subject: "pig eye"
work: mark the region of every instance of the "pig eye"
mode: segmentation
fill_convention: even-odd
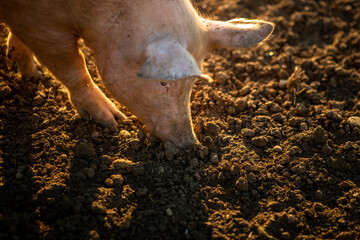
[[[168,84],[166,82],[162,82],[161,80],[160,84],[163,86],[167,86]]]

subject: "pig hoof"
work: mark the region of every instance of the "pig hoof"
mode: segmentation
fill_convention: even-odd
[[[122,121],[126,119],[126,116],[116,108],[114,104],[108,99],[102,93],[96,86],[92,85],[92,87],[89,86],[89,91],[78,92],[74,94],[70,93],[71,101],[75,107],[82,118],[89,120],[90,116],[98,123],[104,127],[116,131],[118,124],[117,119]]]

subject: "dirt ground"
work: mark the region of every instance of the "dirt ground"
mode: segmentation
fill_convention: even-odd
[[[131,118],[122,124],[117,132],[112,132],[91,121],[82,120],[69,102],[65,88],[47,73],[37,82],[21,79],[15,69],[8,71],[5,64],[5,30],[1,35],[0,66],[0,239],[274,239],[360,239],[360,25],[360,0],[317,1],[313,0],[194,0],[194,4],[200,12],[221,20],[239,17],[266,19],[277,24],[271,39],[263,45],[252,49],[219,49],[211,52],[204,61],[203,70],[216,80],[211,83],[198,81],[193,91],[191,103],[192,115],[200,145],[190,150],[180,150],[171,145],[164,145],[153,137],[148,136],[144,126],[122,106],[117,106]],[[89,51],[85,49],[90,70],[96,82],[101,86]]]

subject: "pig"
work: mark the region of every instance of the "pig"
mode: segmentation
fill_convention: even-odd
[[[126,118],[102,92],[92,80],[86,66],[83,53],[79,49],[79,38],[83,40],[88,47],[93,50],[98,71],[106,87],[115,99],[130,110],[146,126],[150,133],[165,141],[170,141],[180,148],[188,148],[197,142],[193,129],[190,113],[190,95],[195,81],[201,76],[201,63],[207,51],[217,47],[242,48],[254,46],[266,40],[273,31],[275,24],[261,20],[235,19],[226,22],[207,19],[201,17],[189,0],[39,0],[35,1],[21,0],[0,0],[0,19],[9,30],[7,58],[9,68],[16,62],[22,77],[37,78],[41,75],[37,66],[38,61],[68,88],[70,100],[80,116],[86,119],[92,118],[103,126],[113,129],[117,128],[118,122]]]

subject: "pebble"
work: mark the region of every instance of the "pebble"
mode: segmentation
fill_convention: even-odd
[[[290,156],[294,156],[300,154],[302,152],[300,148],[296,146],[294,146],[290,148],[289,153]]]
[[[304,104],[302,103],[298,103],[295,108],[295,112],[297,115],[301,115],[301,116],[306,114],[306,108]]]
[[[296,217],[292,214],[290,214],[287,216],[289,223],[294,223],[296,221]]]
[[[279,86],[281,89],[285,89],[287,85],[287,80],[283,79],[279,81]]]
[[[241,112],[245,110],[247,106],[247,101],[244,99],[237,99],[235,102],[235,108],[236,110]]]
[[[210,158],[210,162],[213,164],[217,164],[219,161],[218,155],[214,154],[216,155],[214,155]]]
[[[347,122],[351,128],[355,128],[356,127],[360,128],[360,117],[355,116],[353,117],[348,118]]]
[[[315,193],[315,198],[319,200],[321,200],[322,199],[324,194],[323,193],[321,190],[317,190]]]
[[[276,152],[281,153],[283,150],[281,146],[277,145],[275,146],[274,146],[273,150]]]
[[[126,169],[133,164],[132,162],[126,159],[117,159],[112,162],[114,163],[112,163],[115,168],[120,169]]]
[[[327,117],[338,122],[341,122],[342,121],[342,117],[338,111],[334,110],[331,110],[326,112]]]
[[[236,181],[235,186],[236,188],[241,191],[246,192],[249,190],[249,184],[247,180],[248,179],[246,179],[242,177],[241,177]]]
[[[225,84],[228,77],[226,73],[224,72],[217,72],[215,75],[215,81],[220,84],[222,85]]]
[[[242,135],[245,137],[253,137],[255,134],[253,130],[248,128],[243,128],[241,131]]]
[[[61,154],[60,157],[61,160],[65,160],[69,157],[65,154]]]
[[[100,133],[96,131],[91,134],[91,138],[95,139],[96,138],[100,137]]]
[[[126,130],[121,130],[119,134],[122,138],[130,138],[131,136],[130,132],[129,132]]]
[[[249,86],[245,86],[239,90],[239,94],[240,96],[244,96],[250,93],[251,92],[251,88]]]
[[[307,131],[308,129],[308,128],[307,124],[303,122],[303,123],[300,124],[300,130],[303,131]]]
[[[170,217],[171,216],[173,215],[173,211],[169,208],[168,207],[165,211],[166,215]]]
[[[264,136],[258,136],[260,137],[255,137],[251,139],[252,144],[257,147],[264,147],[266,146],[268,141],[266,137]]]

